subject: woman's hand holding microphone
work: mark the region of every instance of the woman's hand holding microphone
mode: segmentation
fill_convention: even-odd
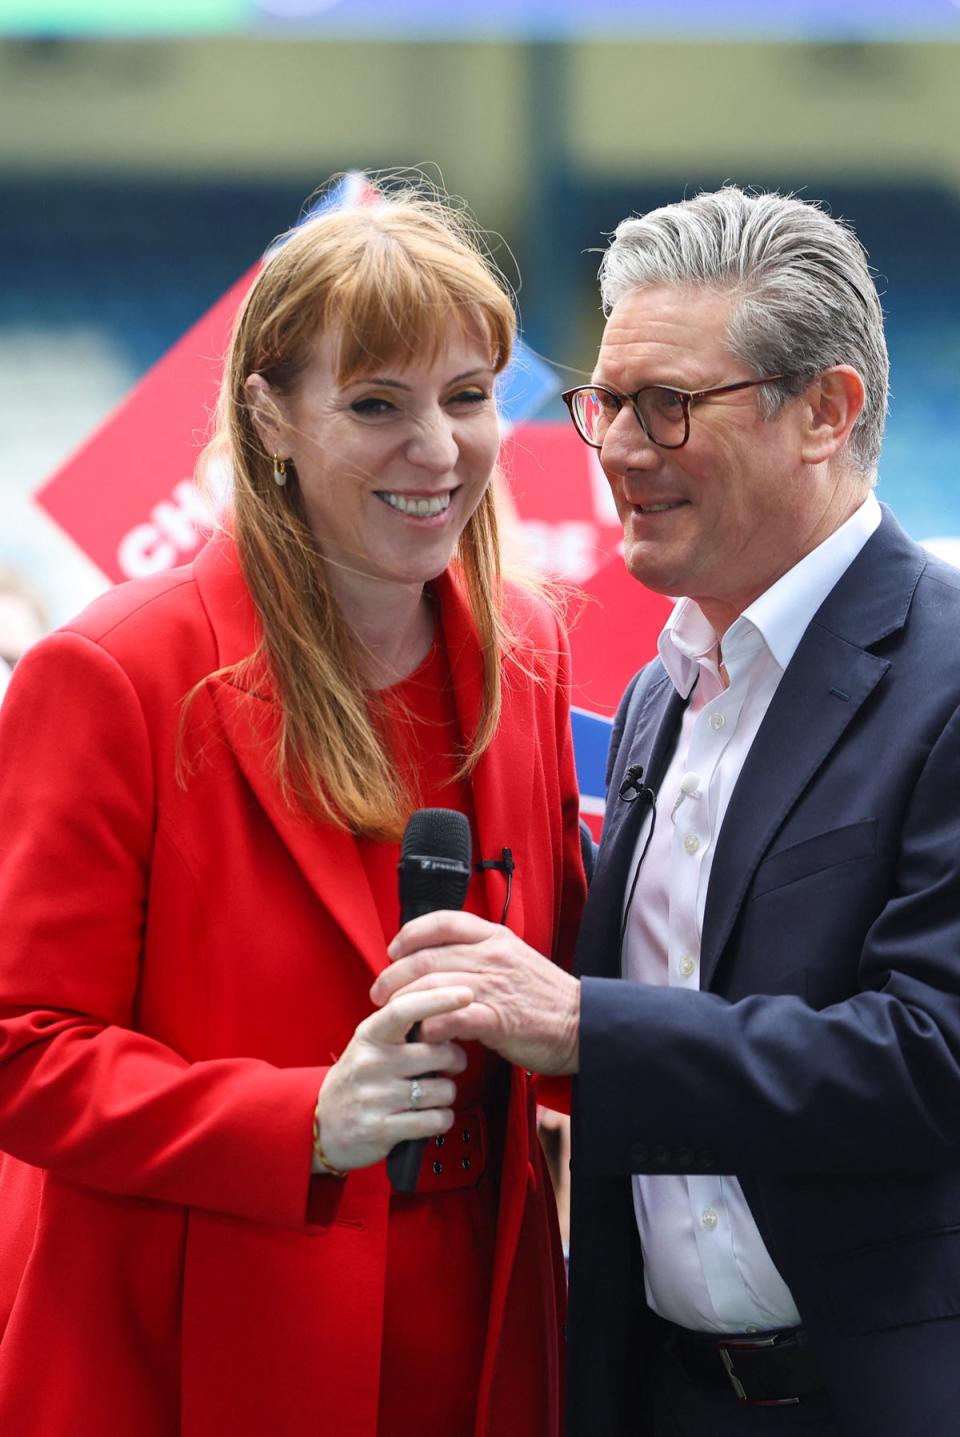
[[[332,1066],[318,1094],[314,1128],[314,1172],[336,1175],[381,1161],[401,1141],[430,1138],[448,1131],[453,1126],[456,1085],[452,1077],[464,1070],[467,1060],[463,1048],[453,1042],[406,1042],[406,1034],[420,1021],[468,1006],[473,1000],[473,991],[458,985],[403,994],[361,1022],[339,1060]]]

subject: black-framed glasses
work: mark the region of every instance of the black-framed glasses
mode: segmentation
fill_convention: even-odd
[[[630,404],[640,425],[648,439],[658,447],[675,449],[685,446],[690,436],[690,405],[712,396],[721,395],[785,379],[785,375],[774,375],[691,392],[663,385],[644,386],[632,395],[622,395],[601,385],[580,385],[563,393],[561,397],[567,405],[578,433],[585,442],[595,448],[600,448],[611,425],[624,404]]]

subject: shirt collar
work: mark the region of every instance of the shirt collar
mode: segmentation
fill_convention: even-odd
[[[756,629],[781,670],[786,669],[807,627],[826,598],[879,525],[882,511],[872,489],[860,507],[838,528],[747,607],[725,635],[725,643],[736,642],[746,629]],[[681,696],[687,697],[693,688],[702,661],[709,659],[717,643],[717,634],[696,603],[685,597],[675,605],[658,639],[658,653],[670,679]]]

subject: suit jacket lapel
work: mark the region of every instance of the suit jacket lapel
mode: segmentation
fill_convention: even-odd
[[[625,736],[611,774],[600,849],[578,943],[576,965],[580,976],[620,977],[619,938],[624,899],[632,876],[637,839],[651,808],[645,801],[625,802],[617,794],[627,768],[635,764],[643,767],[643,783],[657,793],[675,744],[687,699],[678,694],[666,674],[659,667],[655,677],[636,692],[624,721]]]
[[[386,965],[384,938],[379,917],[352,832],[306,816],[284,797],[270,763],[279,715],[267,670],[253,671],[243,687],[226,678],[211,678],[208,686],[226,738],[253,793],[317,897],[375,975]],[[219,664],[224,668],[248,656],[260,640],[260,627],[231,539],[221,534],[201,552],[194,564],[196,579],[217,640]]]
[[[804,635],[782,679],[749,752],[725,815],[710,876],[701,947],[701,987],[709,987],[756,869],[787,816],[889,667],[888,661],[866,650],[903,625],[926,556],[903,533],[887,510],[883,522],[823,604]]]
[[[701,987],[708,988],[755,870],[785,818],[856,715],[858,709],[889,667],[887,662],[862,651],[852,651],[847,643],[816,628],[809,630],[782,679],[746,759],[724,817],[710,876],[701,950]]]

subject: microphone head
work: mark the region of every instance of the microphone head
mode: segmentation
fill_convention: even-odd
[[[399,868],[399,895],[403,921],[438,909],[460,909],[465,901],[471,877],[471,841],[469,821],[463,813],[447,809],[420,809],[411,815],[403,835]]]

